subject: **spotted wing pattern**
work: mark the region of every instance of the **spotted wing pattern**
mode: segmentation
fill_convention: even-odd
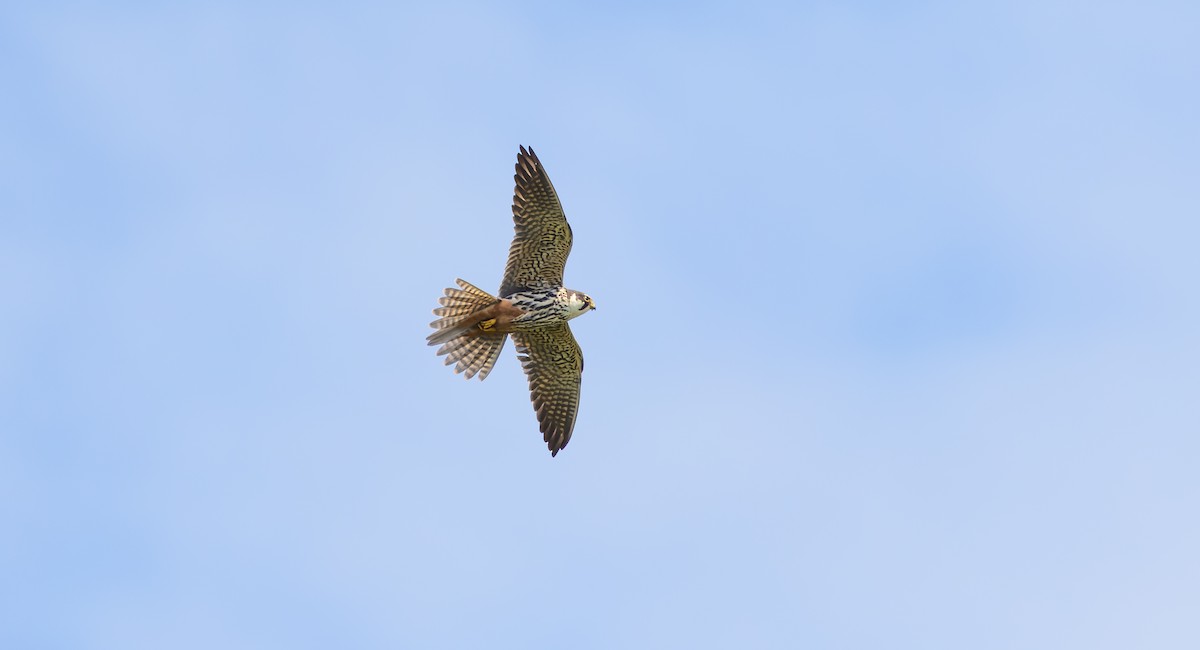
[[[544,439],[553,455],[566,446],[571,436],[577,415],[583,362],[582,353],[567,324],[563,323],[556,327],[511,333],[520,361],[529,381],[531,398]]]
[[[533,150],[521,146],[516,165],[513,211],[515,231],[500,292],[501,297],[518,290],[528,288],[558,287],[563,285],[563,270],[572,245],[572,232],[564,214],[554,187]]]

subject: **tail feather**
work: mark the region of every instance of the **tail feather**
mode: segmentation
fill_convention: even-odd
[[[503,348],[504,344],[508,337],[506,333],[501,335],[486,335],[490,345],[480,353],[472,363],[470,370],[477,372],[480,380],[485,379],[494,367]],[[467,374],[467,379],[471,379],[471,374]]]
[[[429,323],[436,331],[427,337],[428,345],[438,345],[454,339],[470,327],[469,317],[476,311],[492,306],[498,302],[497,298],[461,279],[456,279],[457,284],[463,289],[446,288],[444,297],[438,300],[442,306],[432,312],[441,318]]]
[[[442,306],[432,311],[439,319],[430,324],[436,331],[427,338],[429,345],[443,344],[436,354],[446,356],[446,365],[456,364],[454,369],[455,373],[464,373],[467,380],[477,375],[482,381],[494,367],[508,334],[478,331],[473,328],[474,322],[471,316],[480,310],[490,307],[498,302],[498,298],[461,279],[457,279],[460,289],[451,288],[445,289],[445,296],[438,300]]]
[[[446,365],[457,364],[453,370],[457,373],[464,373],[468,380],[477,374],[482,381],[493,368],[507,338],[507,334],[489,333],[476,334],[467,333],[448,343],[439,350],[438,355],[447,355]]]

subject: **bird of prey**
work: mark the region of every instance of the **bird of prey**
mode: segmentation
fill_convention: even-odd
[[[461,279],[455,280],[459,288],[448,288],[433,313],[440,318],[430,324],[436,331],[427,338],[429,345],[442,345],[437,354],[447,356],[446,365],[457,364],[453,370],[469,379],[476,375],[483,381],[494,366],[507,337],[511,334],[530,387],[531,397],[543,437],[553,457],[570,441],[577,415],[583,362],[581,350],[570,330],[568,321],[597,307],[589,295],[563,287],[564,266],[572,246],[572,233],[553,185],[533,149],[521,146],[517,159],[512,213],[516,229],[498,298]]]

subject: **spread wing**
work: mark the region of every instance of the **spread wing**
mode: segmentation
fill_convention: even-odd
[[[577,415],[583,362],[582,353],[567,324],[563,323],[557,327],[530,331],[511,333],[520,361],[529,381],[532,401],[544,438],[553,456],[569,442]]]
[[[515,231],[500,292],[503,297],[521,289],[562,286],[564,267],[572,245],[572,232],[564,214],[554,187],[533,150],[521,146],[516,165],[514,197],[512,207]]]

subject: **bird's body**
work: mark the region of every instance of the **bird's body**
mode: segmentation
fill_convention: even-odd
[[[530,384],[531,396],[544,439],[553,455],[568,444],[577,414],[583,356],[566,322],[596,308],[593,300],[585,294],[562,286],[563,269],[572,244],[572,234],[554,189],[532,149],[521,147],[516,167],[513,215],[516,231],[498,298],[460,279],[458,289],[448,288],[434,313],[441,318],[430,324],[436,331],[427,338],[429,345],[443,345],[438,354],[447,356],[446,365],[457,364],[454,371],[484,379],[492,369],[508,335],[513,338]]]
[[[503,301],[522,311],[523,315],[513,321],[513,331],[529,330],[564,323],[594,308],[591,300],[583,294],[563,287],[552,289],[519,291],[505,297]]]
[[[455,329],[436,333],[428,338],[431,344],[447,341],[453,336],[465,335],[476,336],[483,333],[510,333],[542,329],[559,325],[593,308],[583,294],[563,287],[552,289],[518,291],[496,300],[490,305],[482,306],[470,313],[469,317],[458,322]]]

